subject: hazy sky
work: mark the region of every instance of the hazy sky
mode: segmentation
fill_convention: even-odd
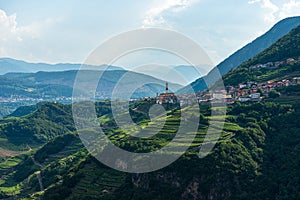
[[[54,63],[63,62],[82,63],[92,50],[109,38],[122,32],[143,27],[162,27],[177,31],[186,35],[194,40],[202,46],[216,65],[235,51],[265,32],[281,19],[291,16],[300,15],[300,0],[178,0],[111,0],[107,1],[95,0],[84,1],[74,0],[54,0],[48,1],[28,0],[24,1],[10,0],[0,0],[0,57],[9,57],[34,62],[43,62]],[[123,61],[122,65],[130,65],[128,61]],[[181,63],[168,63],[172,65]]]

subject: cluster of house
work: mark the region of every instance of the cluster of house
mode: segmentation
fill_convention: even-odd
[[[251,66],[250,65],[250,69],[255,69],[268,68],[272,69],[273,68],[277,68],[281,66],[287,65],[288,64],[292,64],[298,62],[300,62],[300,56],[298,59],[290,58],[286,59],[288,60],[274,62],[270,62],[263,64],[258,64]]]
[[[178,103],[182,106],[197,103],[203,104],[208,103],[225,103],[230,104],[238,101],[241,102],[246,102],[250,101],[255,102],[261,101],[264,97],[268,97],[270,91],[280,87],[288,86],[293,85],[300,84],[300,77],[296,77],[291,80],[274,81],[270,81],[263,83],[257,83],[252,81],[238,84],[238,87],[228,86],[223,90],[219,90],[212,92],[207,90],[205,91],[201,91],[196,94],[189,94],[175,95],[174,93],[170,93],[168,87],[168,83],[166,83],[166,92],[159,95],[155,98],[156,104],[174,103],[172,104]]]
[[[300,77],[296,77],[291,80],[274,81],[270,81],[262,83],[257,83],[252,81],[239,84],[237,88],[236,87],[228,86],[226,87],[225,91],[223,90],[217,91],[212,94],[211,95],[208,91],[200,92],[197,96],[201,97],[199,102],[216,101],[224,101],[227,103],[233,103],[237,101],[242,102],[246,102],[251,101],[255,102],[260,101],[264,98],[262,97],[268,97],[270,91],[280,87],[288,86],[293,85],[300,84]]]
[[[26,102],[34,104],[40,102],[48,101],[51,102],[59,102],[68,103],[72,102],[72,97],[64,97],[66,96],[58,97],[53,97],[45,95],[46,96],[40,97],[28,97],[20,95],[12,95],[9,97],[4,97],[0,96],[0,102],[5,103],[11,103],[22,102],[22,103]]]

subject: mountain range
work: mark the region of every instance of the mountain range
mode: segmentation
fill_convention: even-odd
[[[0,100],[0,117],[2,117],[10,114],[20,106],[31,105],[41,101],[52,101],[64,103],[71,103],[73,94],[74,85],[78,71],[76,70],[70,70],[68,71],[44,72],[40,71],[35,73],[8,73],[4,75],[0,75]],[[98,70],[96,71],[90,70],[80,71],[80,74],[86,78],[81,84],[84,84],[84,88],[80,91],[85,93],[88,92],[95,94],[97,99],[108,99],[112,98],[112,93],[120,99],[128,98],[126,95],[128,90],[134,89],[133,95],[129,98],[138,99],[146,97],[155,97],[159,93],[164,93],[166,84],[165,80],[161,80],[144,74],[123,70],[117,70],[112,70],[102,71]],[[169,87],[170,91],[175,91],[183,87],[179,84],[169,83]],[[113,90],[117,85],[122,86],[122,89],[117,92]],[[98,83],[96,91],[92,91],[87,88],[93,88],[93,85]],[[102,77],[99,82],[97,75],[103,72]],[[125,81],[121,79],[125,74],[127,78]],[[137,85],[141,85],[138,88]]]
[[[52,98],[61,97],[72,97],[73,87],[78,71],[76,70],[70,70],[72,71],[50,72],[24,73],[10,73],[0,76],[0,85],[2,93],[1,97],[19,96],[41,98],[48,96]],[[165,81],[143,74],[122,70],[107,70],[109,71],[104,71],[96,92],[100,95],[99,98],[106,99],[110,98],[114,88],[125,74],[130,77],[126,83],[122,83],[124,91],[136,85],[136,84],[147,83],[136,91],[132,98],[141,98],[150,96],[154,96],[158,93],[161,93],[165,91]],[[102,72],[100,71],[85,70],[80,72],[85,76],[85,79],[86,88],[90,87],[96,77],[95,74]],[[170,83],[169,86],[173,91],[180,88],[181,86],[177,84]]]
[[[4,75],[8,73],[10,74],[15,73],[19,74],[20,73],[26,73],[49,72],[54,72],[76,70],[80,70],[81,64],[60,63],[58,64],[36,63],[32,63],[14,59],[10,58],[0,58],[0,75]],[[185,83],[189,83],[199,78],[201,72],[197,71],[195,67],[186,65],[179,65],[177,66],[146,66],[143,68],[138,68],[138,70],[133,69],[132,71],[139,73],[146,74],[154,77],[160,79],[167,81],[172,82],[183,85]],[[119,66],[105,65],[104,63],[103,65],[97,66],[89,65],[85,65],[85,70],[95,70],[104,71],[102,70],[111,71],[123,71],[121,70],[129,71]]]
[[[33,73],[41,71],[50,71],[48,72],[55,71],[78,70],[79,70],[81,65],[82,64],[76,64],[64,63],[56,64],[36,63],[31,63],[23,61],[10,58],[0,58],[0,75],[4,75],[3,74],[16,72],[17,73]],[[102,65],[100,66],[95,66],[89,65],[91,66],[85,66],[85,69],[92,70],[102,70],[106,69],[107,70],[124,70],[123,68],[115,66]]]

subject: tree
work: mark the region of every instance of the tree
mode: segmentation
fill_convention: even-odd
[[[262,94],[260,95],[263,96],[263,92],[261,88],[258,88],[257,93],[258,93]]]
[[[274,90],[271,90],[269,93],[269,97],[274,99],[280,97],[280,93]]]

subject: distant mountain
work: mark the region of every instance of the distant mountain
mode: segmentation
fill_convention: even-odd
[[[232,69],[237,68],[241,64],[264,50],[272,45],[272,44],[295,28],[300,24],[300,17],[290,17],[292,18],[287,18],[279,22],[263,35],[253,41],[230,56],[222,62],[209,72],[207,76],[198,79],[191,84],[192,88],[197,92],[206,89],[207,87],[206,83],[210,85],[215,83],[219,77],[216,76],[218,69],[220,74],[224,75]],[[187,87],[185,87],[178,92],[180,93],[191,93]]]
[[[280,39],[268,48],[256,56],[245,62],[237,68],[232,70],[228,73],[223,78],[225,85],[231,85],[235,86],[242,82],[249,81],[255,81],[260,82],[272,80],[292,79],[294,77],[300,76],[300,60],[299,62],[300,54],[300,25],[289,33]],[[259,64],[264,65],[268,63],[271,64],[274,64],[269,67],[257,68],[253,67]]]
[[[73,70],[77,70],[80,68],[81,64],[75,64],[63,63],[57,64],[51,65],[53,64],[39,63],[29,63],[24,61],[12,59],[10,58],[0,58],[0,74],[4,74],[13,72],[34,73],[40,71],[58,71]],[[108,67],[106,66],[108,65],[103,65],[99,66],[89,66],[88,69],[93,70],[103,70]],[[115,66],[109,66],[107,70],[123,70],[123,68]]]
[[[25,106],[35,104],[38,102],[45,101],[65,103],[71,103],[73,94],[73,88],[78,70],[68,70],[70,71],[52,72],[22,73],[8,73],[4,75],[0,75],[0,118],[9,115],[21,106]],[[129,98],[138,99],[148,97],[155,97],[159,93],[165,92],[165,80],[161,80],[148,75],[122,70],[109,70],[104,72],[99,82],[98,77],[96,75],[104,71],[87,70],[81,71],[85,78],[83,83],[84,85],[83,92],[88,92],[96,95],[96,99],[111,99],[113,93],[117,99],[128,99],[127,95],[128,91],[134,89],[133,95]],[[169,82],[169,89],[174,92],[183,86]],[[99,83],[96,91],[89,90],[98,82]],[[19,114],[15,112],[16,116],[22,115],[27,112],[21,109]],[[119,82],[125,74],[128,79],[119,84]],[[121,85],[122,89],[117,92],[114,90],[117,85]],[[136,88],[137,84],[141,87]]]
[[[0,87],[5,93],[0,94],[3,96],[8,97],[12,95],[19,95],[31,97],[42,97],[47,96],[56,97],[60,96],[71,97],[77,73],[77,70],[69,70],[71,71],[53,72],[22,73],[10,73],[0,76]],[[133,96],[133,98],[139,98],[151,96],[155,96],[158,93],[164,92],[165,88],[165,81],[143,74],[122,70],[114,70],[112,71],[105,71],[100,79],[97,91],[101,98],[110,98],[115,87],[124,75],[125,75],[131,78],[124,83],[121,84],[124,86],[124,94],[129,88],[137,86],[135,84],[145,83],[149,83],[138,89]],[[93,81],[98,78],[96,74],[101,72],[99,71],[86,70],[82,72],[86,78],[85,84],[88,89]],[[170,83],[169,86],[172,91],[179,89],[182,85]]]

